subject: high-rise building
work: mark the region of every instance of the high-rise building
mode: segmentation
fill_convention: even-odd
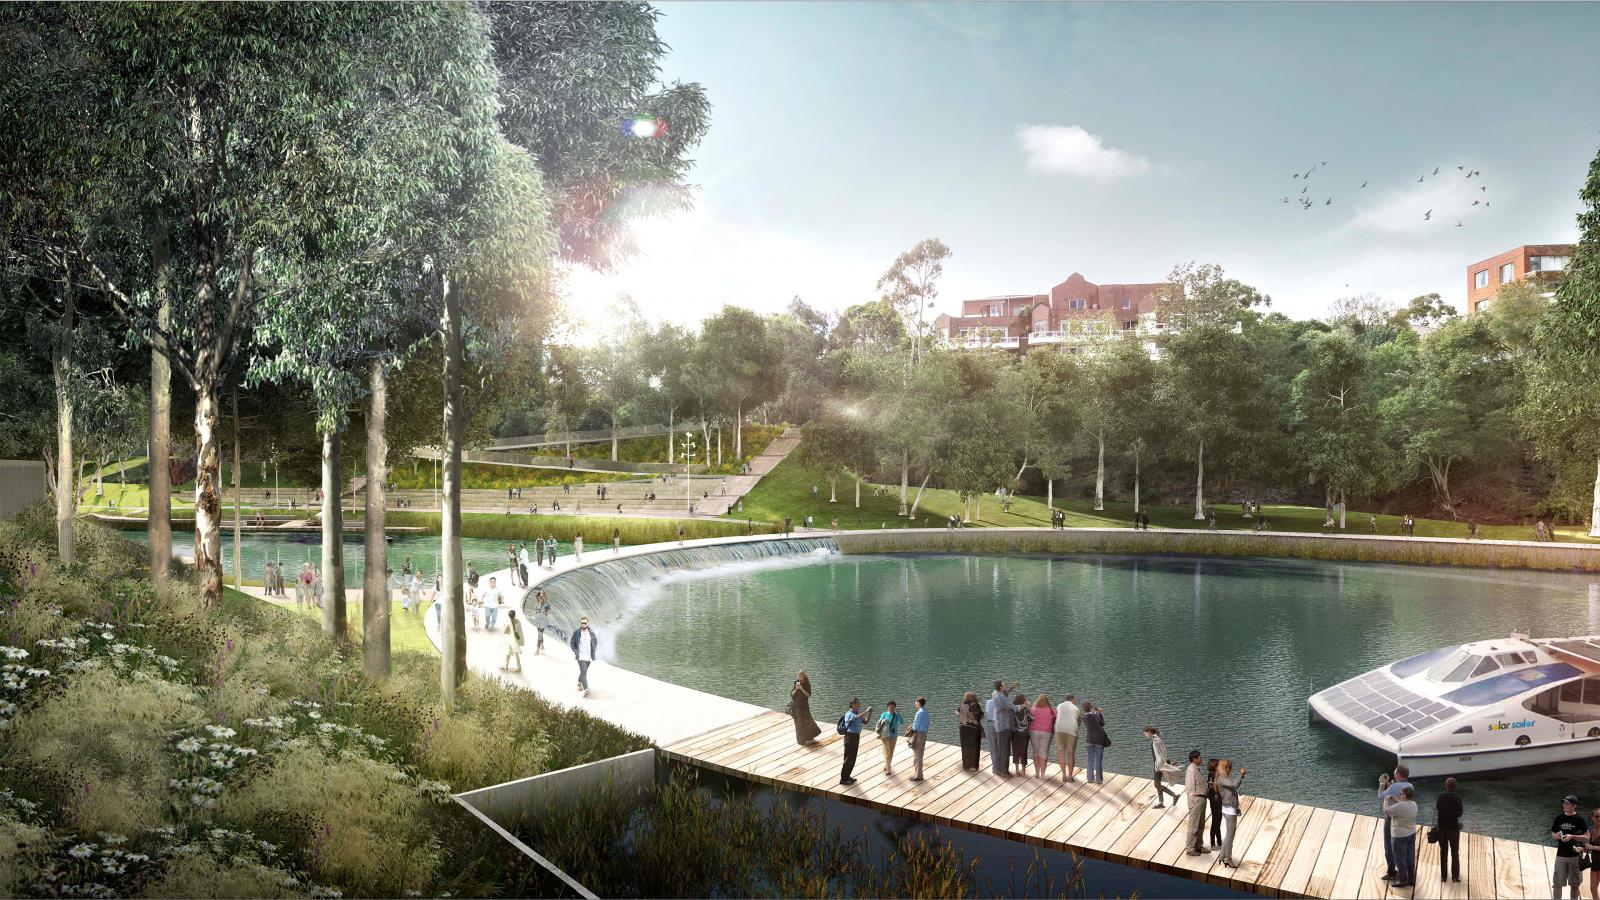
[[[1552,292],[1564,274],[1575,248],[1573,244],[1554,244],[1550,245],[1525,245],[1514,248],[1468,267],[1467,315],[1472,316],[1488,309],[1501,286],[1515,281],[1534,278]]]

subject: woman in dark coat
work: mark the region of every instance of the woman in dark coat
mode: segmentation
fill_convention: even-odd
[[[982,735],[982,724],[984,717],[984,710],[975,693],[968,691],[957,709],[963,770],[977,771],[980,767],[979,753]]]
[[[812,689],[807,673],[803,670],[798,673],[791,691],[788,711],[793,717],[797,744],[804,746],[813,743],[821,731],[811,714],[809,704]]]

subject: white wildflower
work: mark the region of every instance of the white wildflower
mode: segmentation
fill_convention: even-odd
[[[190,737],[178,742],[177,749],[184,753],[195,753],[200,751],[202,745],[198,738]]]
[[[94,849],[91,845],[79,843],[68,850],[68,854],[77,859],[86,859],[94,854]]]

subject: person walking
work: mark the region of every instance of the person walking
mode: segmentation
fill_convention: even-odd
[[[1075,781],[1076,763],[1076,748],[1080,724],[1083,713],[1076,704],[1073,694],[1069,693],[1064,696],[1063,702],[1057,707],[1054,722],[1054,732],[1057,756],[1062,773],[1063,782]]]
[[[1391,837],[1392,854],[1397,870],[1396,876],[1391,882],[1391,888],[1405,888],[1415,886],[1415,872],[1417,820],[1418,811],[1413,787],[1407,783],[1398,794],[1385,800],[1384,810]],[[1574,870],[1573,897],[1577,897],[1576,869]]]
[[[614,555],[620,553],[620,529],[614,527],[613,532],[613,549]],[[619,506],[619,513],[620,511],[620,504]]]
[[[578,681],[578,689],[587,695],[589,691],[588,673],[590,666],[596,657],[597,645],[597,635],[590,629],[587,617],[581,617],[578,629],[574,630],[569,640],[569,644],[577,661],[579,670]]]
[[[1083,706],[1083,715],[1081,723],[1087,755],[1086,774],[1086,782],[1103,785],[1103,759],[1105,749],[1112,744],[1105,728],[1105,719],[1102,710],[1086,700]]]
[[[324,582],[320,572],[313,566],[311,570],[312,582],[311,580],[312,596],[316,607],[320,609],[324,607]]]
[[[910,781],[917,782],[923,781],[923,763],[929,730],[931,723],[931,717],[926,707],[926,697],[918,697],[908,737],[908,746],[913,755],[914,773]]]
[[[491,631],[495,631],[497,616],[501,602],[501,597],[496,578],[491,576],[488,582],[488,586],[483,593],[481,598],[484,609],[484,617],[485,627]]]
[[[1032,708],[1024,694],[1019,692],[1012,697],[1012,703],[1015,719],[1011,736],[1011,769],[1019,775],[1027,775],[1027,770]]]
[[[1031,708],[1027,735],[1036,777],[1047,777],[1049,750],[1052,738],[1056,713],[1047,694],[1040,694],[1035,700]]]
[[[1176,803],[1180,794],[1164,785],[1164,777],[1168,775],[1178,775],[1180,770],[1169,761],[1165,744],[1157,728],[1153,726],[1147,726],[1144,730],[1143,735],[1150,743],[1153,759],[1153,774],[1152,779],[1156,794],[1153,808],[1165,808],[1165,800],[1169,795]]]
[[[506,641],[506,652],[501,671],[510,671],[521,672],[521,651],[524,644],[524,635],[521,624],[517,618],[515,610],[507,610],[507,624],[505,629]],[[509,668],[514,659],[515,669]]]
[[[1553,897],[1560,900],[1564,886],[1570,886],[1570,895],[1574,900],[1578,897],[1581,879],[1581,856],[1578,849],[1588,840],[1589,824],[1577,812],[1577,796],[1568,794],[1562,801],[1562,812],[1552,821],[1551,836],[1558,843],[1552,870]]]
[[[517,569],[522,587],[527,587],[529,583],[529,576],[530,560],[526,542],[522,542],[519,546],[517,562]]]
[[[556,562],[558,547],[557,541],[551,533],[546,539],[546,559],[547,567],[553,569]]]
[[[1223,819],[1223,833],[1221,855],[1221,863],[1230,868],[1238,868],[1240,863],[1232,857],[1233,845],[1240,809],[1239,787],[1246,773],[1245,767],[1241,766],[1235,774],[1230,759],[1224,758],[1218,761],[1216,783],[1220,804],[1220,812]]]
[[[886,703],[886,708],[877,721],[875,729],[881,745],[884,758],[883,774],[887,775],[892,774],[892,761],[895,745],[899,737],[899,730],[905,720],[898,714],[895,700],[891,700]]]
[[[545,549],[544,542],[540,539],[535,538],[534,542],[535,548],[535,564],[542,569],[544,565]]]
[[[1194,749],[1188,756],[1188,764],[1184,774],[1186,795],[1188,803],[1186,823],[1186,841],[1188,856],[1198,856],[1207,852],[1202,843],[1205,827],[1205,818],[1209,803],[1205,773],[1200,750]]]
[[[986,706],[986,718],[985,725],[990,747],[991,769],[996,775],[1009,776],[1010,742],[1016,719],[1015,708],[1006,694],[1003,681],[997,680],[994,684],[994,691]]]
[[[1439,850],[1441,882],[1451,881],[1460,882],[1460,842],[1461,819],[1464,812],[1464,806],[1457,792],[1457,780],[1452,776],[1444,781],[1444,790],[1436,800],[1436,831]]]
[[[512,586],[517,586],[517,578],[519,562],[518,555],[514,544],[507,544],[509,578]]]
[[[865,711],[861,711],[859,698],[852,698],[848,708],[840,722],[844,730],[843,755],[840,784],[846,786],[857,783],[852,775],[859,748],[863,720],[871,711],[870,707]]]
[[[1219,758],[1210,758],[1207,762],[1207,783],[1210,819],[1210,849],[1217,850],[1221,848],[1223,842],[1222,831],[1222,802],[1216,783],[1217,773],[1220,762]]]
[[[541,588],[536,597],[537,608],[536,615],[537,638],[536,642],[535,655],[543,655],[546,630],[552,626],[552,612],[550,604],[545,592]]]
[[[581,562],[581,557],[583,549],[583,535],[580,533],[576,533],[573,539],[573,550],[574,562]]]
[[[467,564],[465,576],[466,592],[466,599],[470,603],[474,600],[480,579],[480,575],[475,569],[473,563],[469,561]]]
[[[797,674],[792,686],[787,710],[793,720],[796,742],[800,747],[813,744],[822,731],[812,716],[809,705],[812,689],[808,674],[802,669]]]
[[[684,543],[685,529],[682,523],[678,523],[676,530],[678,543],[681,547]]]
[[[967,691],[956,710],[963,771],[978,771],[980,767],[980,749],[984,726],[984,710],[975,692]]]
[[[1402,765],[1395,768],[1392,780],[1388,773],[1381,774],[1379,779],[1380,797],[1380,810],[1383,814],[1383,840],[1386,864],[1386,872],[1381,880],[1394,881],[1398,874],[1394,853],[1391,830],[1392,825],[1386,811],[1389,800],[1400,796],[1402,789],[1412,787],[1408,780],[1409,769]]]

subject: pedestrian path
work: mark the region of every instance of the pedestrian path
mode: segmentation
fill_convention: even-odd
[[[959,747],[931,742],[926,746],[924,782],[911,782],[911,753],[899,742],[893,775],[883,775],[879,747],[862,746],[852,786],[839,785],[843,738],[829,726],[814,745],[797,747],[791,718],[778,712],[765,712],[662,747],[668,758],[770,785],[856,804],[889,813],[1272,897],[1528,900],[1549,896],[1554,847],[1476,835],[1462,834],[1462,883],[1441,884],[1438,875],[1438,844],[1428,844],[1419,831],[1418,883],[1414,889],[1394,889],[1381,879],[1385,869],[1381,821],[1374,817],[1243,795],[1234,852],[1239,868],[1223,867],[1217,853],[1186,855],[1183,807],[1152,808],[1153,790],[1149,778],[1107,773],[1103,785],[1063,781],[1054,766],[1051,778],[997,776],[988,770],[986,753],[979,773],[962,770]],[[862,744],[876,744],[868,734]]]
[[[725,515],[735,508],[738,500],[752,489],[799,445],[801,438],[801,428],[791,425],[763,451],[751,460],[748,474],[728,477],[720,490],[701,502],[696,510],[701,514],[715,516]]]

